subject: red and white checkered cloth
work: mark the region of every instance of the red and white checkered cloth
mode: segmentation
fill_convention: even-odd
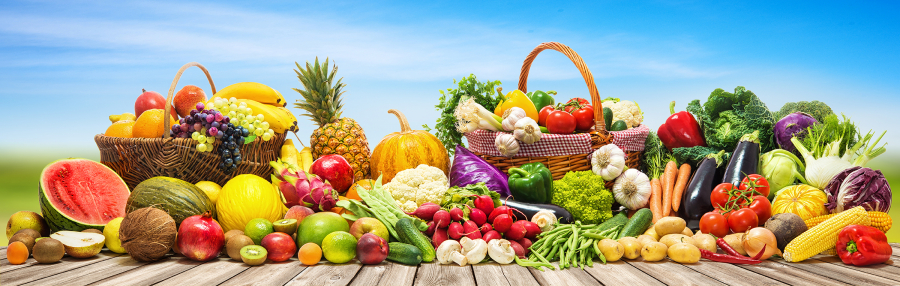
[[[621,131],[612,131],[609,133],[613,134],[613,138],[612,143],[627,152],[632,151],[643,151],[645,146],[645,142],[650,130],[647,126],[642,124],[634,128]]]
[[[528,144],[520,143],[520,148],[515,157],[535,157],[562,156],[582,154],[588,154],[592,152],[590,135],[586,133],[580,133],[578,134],[542,134],[541,140],[533,144]],[[625,151],[643,151],[646,138],[649,133],[649,128],[644,125],[624,131],[611,132],[613,135],[613,144],[615,144]],[[476,130],[465,135],[468,142],[468,149],[490,156],[502,156],[495,146],[495,139],[501,132],[485,130]]]

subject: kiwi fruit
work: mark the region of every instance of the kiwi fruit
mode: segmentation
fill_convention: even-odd
[[[243,262],[251,266],[262,265],[266,260],[267,256],[267,252],[265,248],[261,246],[257,245],[248,245],[241,248],[240,253],[241,258]]]
[[[36,240],[41,237],[41,234],[37,231],[33,229],[22,229],[15,233],[16,234],[25,233],[27,234]]]
[[[29,253],[32,253],[34,245],[35,245],[35,239],[31,234],[27,233],[18,233],[14,235],[9,239],[9,243],[15,242],[18,241],[23,243],[27,248]]]
[[[230,237],[232,238],[226,243],[226,251],[229,257],[233,260],[242,261],[241,254],[241,249],[245,246],[254,245],[252,239],[245,235],[241,234]]]
[[[282,232],[288,234],[292,234],[296,233],[298,226],[298,221],[295,219],[284,219],[273,222],[273,228],[275,232]]]
[[[94,233],[101,234],[102,236],[103,232],[101,231],[96,229],[90,228],[88,229],[82,230],[82,232]]]
[[[55,239],[51,238],[44,238],[37,242],[34,247],[34,251],[32,255],[37,262],[42,263],[54,263],[58,261],[63,257],[65,253],[65,249],[63,244],[59,241]]]
[[[244,232],[241,230],[234,229],[229,231],[224,234],[224,241],[227,243],[231,237],[232,237],[236,235],[244,235]]]

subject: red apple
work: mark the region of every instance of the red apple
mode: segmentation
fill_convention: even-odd
[[[310,168],[310,173],[317,175],[329,182],[335,190],[341,193],[345,192],[350,188],[354,181],[354,174],[352,168],[345,158],[339,155],[333,154],[323,156],[314,161]]]
[[[368,233],[372,233],[387,240],[389,239],[389,232],[385,225],[379,220],[374,218],[366,217],[357,219],[350,227],[349,232],[351,234],[359,240],[364,234]]]
[[[372,233],[365,233],[359,240],[357,244],[357,257],[360,263],[372,265],[373,264],[378,264],[385,260],[389,252],[388,242],[383,238]]]
[[[178,115],[184,117],[190,114],[190,110],[195,109],[198,102],[206,102],[207,100],[206,96],[202,89],[194,85],[187,85],[177,92],[173,99],[173,103]]]
[[[142,113],[147,110],[154,109],[163,109],[165,106],[166,98],[160,94],[154,91],[147,91],[142,89],[143,93],[136,99],[135,104],[135,115],[138,119]],[[170,106],[169,113],[178,118],[176,113],[174,109]]]
[[[304,218],[315,213],[313,210],[305,206],[297,205],[291,207],[287,212],[284,217],[284,219],[296,219],[298,223],[302,223]]]
[[[260,245],[264,247],[268,253],[267,258],[275,262],[281,262],[290,259],[297,251],[297,247],[292,237],[286,233],[280,232],[274,232],[265,236],[261,241]]]

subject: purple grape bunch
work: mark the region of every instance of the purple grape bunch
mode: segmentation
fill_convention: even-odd
[[[216,151],[221,156],[221,161],[218,165],[219,169],[227,173],[233,172],[242,161],[240,149],[244,142],[245,137],[249,135],[249,130],[240,126],[236,126],[231,123],[229,117],[214,109],[207,109],[203,103],[197,103],[196,108],[190,111],[190,115],[180,119],[178,124],[174,124],[171,129],[170,133],[173,137],[180,138],[191,138],[197,141],[197,150],[201,152],[209,152],[214,150],[213,144],[217,140],[221,141]]]

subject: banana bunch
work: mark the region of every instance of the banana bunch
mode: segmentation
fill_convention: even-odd
[[[292,139],[287,139],[282,147],[281,152],[280,159],[285,162],[292,164],[305,172],[309,172],[309,170],[313,162],[311,151],[309,147],[304,147],[302,151],[298,151],[296,147],[293,143]]]
[[[256,101],[264,104],[276,106],[285,107],[287,103],[284,97],[276,90],[270,87],[260,83],[250,82],[241,82],[228,86],[214,94],[213,98],[219,97],[227,100],[232,97],[239,99],[247,99]]]
[[[287,131],[296,131],[300,129],[297,126],[297,120],[289,110],[283,107],[264,104],[254,100],[246,99],[237,99],[238,102],[243,102],[247,104],[247,107],[251,109],[254,115],[261,114],[264,116],[264,120],[269,123],[270,128],[277,133],[283,133]]]

